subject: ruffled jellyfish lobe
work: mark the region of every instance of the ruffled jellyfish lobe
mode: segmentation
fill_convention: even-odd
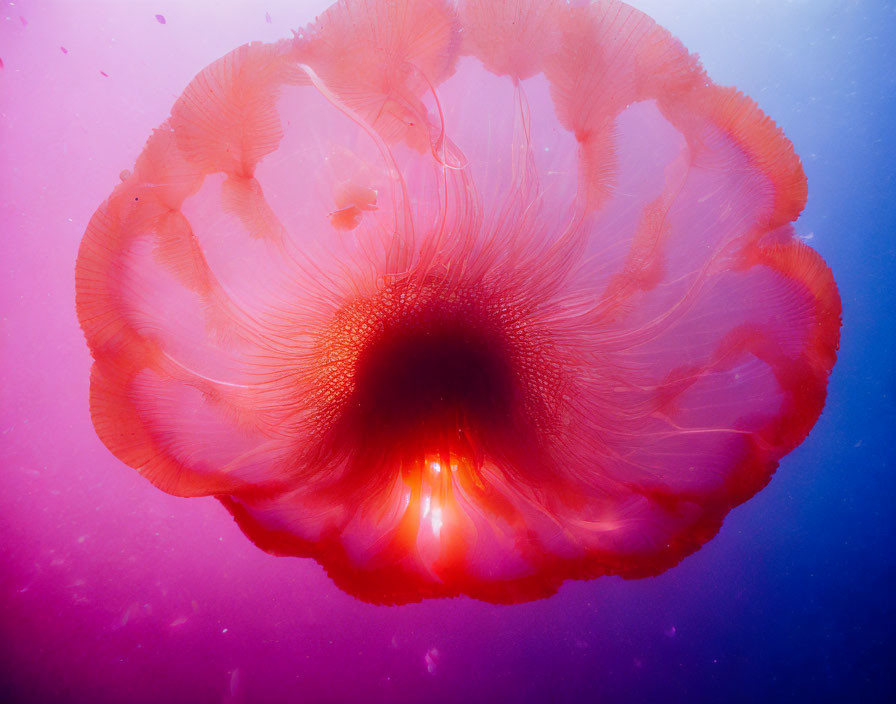
[[[465,594],[497,603],[550,596],[565,581],[609,574],[641,578],[669,568],[716,535],[727,512],[765,486],[782,457],[804,440],[822,410],[839,340],[840,302],[831,271],[792,228],[806,201],[806,177],[789,141],[751,99],[711,82],[695,57],[650,18],[620,2],[341,0],[288,41],[242,46],[198,73],[87,227],[77,263],[77,310],[92,353],[91,414],[99,437],[116,456],[169,494],[218,496],[250,539],[272,554],[315,558],[342,588],[368,601],[394,603]]]

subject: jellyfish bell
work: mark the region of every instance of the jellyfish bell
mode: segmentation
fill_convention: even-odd
[[[93,355],[90,408],[97,435],[116,456],[169,494],[218,497],[250,539],[270,554],[314,557],[343,589],[370,602],[395,603],[462,594],[493,602],[516,602],[552,595],[565,580],[610,575],[641,577],[666,571],[715,535],[727,513],[766,485],[782,457],[802,442],[821,412],[839,340],[840,302],[831,273],[819,256],[794,234],[793,224],[806,202],[806,177],[789,141],[747,96],[712,83],[695,57],[645,15],[615,0],[586,4],[545,0],[385,1],[341,0],[287,41],[242,46],[199,72],[90,222],[80,248],[76,277],[78,315]]]

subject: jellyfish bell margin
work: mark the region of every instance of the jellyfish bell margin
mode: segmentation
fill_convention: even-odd
[[[115,456],[171,495],[218,497],[253,543],[273,554],[315,558],[342,589],[368,602],[399,603],[463,594],[491,602],[512,603],[549,596],[566,580],[611,575],[642,577],[666,571],[715,535],[728,511],[762,489],[784,456],[805,438],[821,412],[839,341],[840,301],[831,271],[792,229],[806,199],[806,177],[789,141],[748,97],[712,83],[694,56],[647,16],[619,2],[383,2],[342,0],[286,41],[242,46],[198,73],[86,228],[76,268],[77,313],[92,353],[90,412],[99,437]]]

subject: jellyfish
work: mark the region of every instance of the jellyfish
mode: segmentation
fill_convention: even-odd
[[[395,604],[460,594],[499,604],[549,597],[568,579],[657,576],[716,535],[727,513],[767,485],[781,458],[801,443],[820,415],[839,340],[841,302],[829,267],[793,230],[808,190],[800,160],[780,128],[740,91],[712,83],[696,57],[649,17],[617,0],[577,3],[553,0],[340,0],[288,40],[242,45],[195,76],[86,228],[76,266],[76,310],[91,351],[90,412],[98,437],[114,455],[162,490],[179,497],[215,496],[256,546],[275,555],[314,558],[346,592],[369,602]]]

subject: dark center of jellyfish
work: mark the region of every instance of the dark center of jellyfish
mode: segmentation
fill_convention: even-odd
[[[511,438],[525,433],[529,422],[532,392],[526,360],[533,356],[515,322],[521,316],[507,314],[513,307],[490,291],[457,289],[438,280],[400,282],[372,296],[349,303],[337,313],[321,338],[318,394],[311,401],[317,409],[319,445],[310,451],[324,467],[341,456],[350,462],[352,476],[371,473],[381,477],[380,468],[409,467],[423,461],[449,455],[475,464],[486,455],[505,454]]]
[[[496,435],[509,423],[517,395],[510,352],[498,329],[476,316],[466,317],[436,303],[404,320],[388,321],[382,332],[369,342],[357,358],[354,377],[354,390],[349,400],[353,429],[364,448],[376,454],[402,455],[406,458],[419,458],[430,453],[465,452],[476,437]]]
[[[568,384],[550,337],[508,283],[499,292],[481,285],[465,287],[433,277],[424,281],[407,278],[369,296],[351,300],[338,310],[319,336],[313,382],[305,402],[312,424],[305,463],[325,474],[330,467],[339,490],[369,491],[378,481],[387,481],[396,469],[412,471],[424,463],[450,459],[451,466],[476,471],[486,462],[521,477],[538,477],[552,466],[550,458]]]

